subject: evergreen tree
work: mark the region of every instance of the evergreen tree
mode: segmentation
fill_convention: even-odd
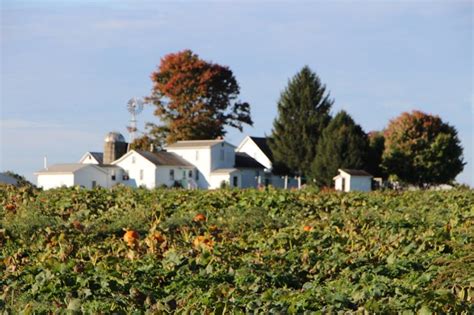
[[[282,93],[278,102],[278,116],[275,120],[273,126],[272,134],[269,140],[269,145],[272,151],[276,164],[280,165],[280,169],[287,169],[290,173],[303,176],[309,175],[312,162],[316,152],[316,146],[322,132],[329,122],[330,118],[329,112],[333,102],[329,97],[329,93],[326,93],[326,87],[321,82],[318,76],[306,65],[302,70],[291,79],[285,89]]]
[[[369,147],[369,151],[367,159],[366,171],[367,171],[375,177],[386,177],[386,173],[384,171],[382,167],[382,156],[384,151],[385,145],[385,139],[382,131],[373,131],[368,133]]]
[[[366,165],[368,150],[368,138],[360,126],[356,124],[352,118],[345,111],[341,111],[332,119],[328,126],[324,131],[317,147],[317,153],[312,166],[312,176],[318,186],[327,186],[329,187],[333,185],[333,177],[337,175],[339,168],[358,169],[363,169]]]

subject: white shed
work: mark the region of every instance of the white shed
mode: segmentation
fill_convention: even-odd
[[[108,172],[93,164],[70,163],[72,164],[56,164],[35,173],[38,178],[38,186],[44,189],[48,189],[66,186],[68,187],[78,185],[87,188],[93,188],[97,186],[109,187]]]
[[[339,174],[332,179],[335,181],[335,189],[339,191],[349,192],[352,191],[363,191],[367,192],[372,190],[372,175],[367,172],[363,170],[349,169],[338,169]]]

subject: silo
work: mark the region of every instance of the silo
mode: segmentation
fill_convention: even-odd
[[[127,152],[127,144],[123,135],[118,132],[109,132],[106,136],[104,140],[104,147],[103,164],[110,164],[114,161],[118,159],[122,156]]]

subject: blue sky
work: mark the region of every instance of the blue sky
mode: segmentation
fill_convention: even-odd
[[[102,141],[107,131],[118,130],[127,136],[125,127],[129,119],[125,104],[132,96],[149,96],[151,86],[150,75],[165,54],[190,48],[204,59],[230,66],[241,87],[241,99],[251,104],[254,126],[245,128],[243,134],[229,128],[228,140],[237,145],[245,135],[262,136],[271,132],[273,120],[277,114],[276,103],[288,80],[305,65],[309,65],[327,86],[335,100],[333,114],[344,108],[367,131],[384,129],[391,119],[406,111],[417,109],[437,115],[457,128],[464,150],[464,156],[467,166],[457,180],[473,185],[473,114],[474,102],[473,79],[473,3],[468,1],[174,1],[37,1],[4,0],[1,4],[1,106],[0,129],[1,145],[0,170],[13,170],[35,181],[33,172],[42,168],[44,155],[50,164],[78,161],[86,151],[102,151]],[[139,117],[139,127],[143,129],[143,122],[156,120],[150,106]]]

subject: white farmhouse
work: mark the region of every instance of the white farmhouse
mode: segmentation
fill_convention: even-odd
[[[195,175],[195,180],[198,187],[204,189],[213,189],[221,187],[224,184],[233,187],[245,188],[252,187],[257,187],[259,175],[263,173],[264,166],[259,163],[254,159],[247,155],[241,154],[236,155],[235,146],[221,139],[214,140],[203,140],[179,141],[173,144],[169,145],[165,148],[168,152],[177,154],[196,167],[197,171]]]
[[[104,138],[104,152],[86,152],[81,158],[79,163],[69,164],[57,164],[34,173],[38,176],[38,186],[48,189],[57,187],[78,185],[88,188],[92,188],[97,186],[110,187],[119,184],[135,187],[153,188],[163,186],[181,186],[186,188],[217,189],[224,183],[229,186],[243,188],[257,187],[265,173],[264,172],[265,167],[250,156],[244,152],[235,152],[235,146],[221,139],[213,140],[180,141],[167,147],[167,151],[152,152],[139,150],[130,150],[123,136],[117,132],[111,132]]]
[[[131,150],[111,164],[117,167],[113,175],[117,181],[129,186],[136,187],[145,187],[150,189],[161,186],[166,186],[170,187],[178,184],[186,188],[194,188],[196,185],[194,179],[196,172],[196,167],[179,156],[175,154],[163,151],[156,152],[152,152],[137,150]]]
[[[34,174],[38,176],[38,186],[44,189],[49,189],[64,186],[76,186],[74,185],[82,186],[86,188],[93,188],[97,186],[108,187],[110,186],[109,175],[107,171],[100,167],[92,164],[70,163],[72,164],[57,164],[39,171]]]
[[[349,192],[352,191],[362,191],[367,192],[372,190],[372,175],[367,172],[363,170],[345,169],[339,169],[339,174],[332,179],[335,181],[335,189],[339,191]]]

